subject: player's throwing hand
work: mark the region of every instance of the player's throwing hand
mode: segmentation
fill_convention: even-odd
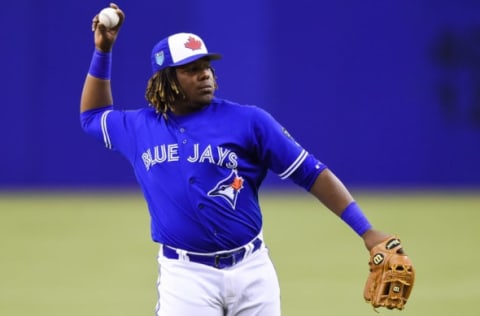
[[[107,52],[111,51],[113,45],[118,35],[118,33],[125,19],[125,15],[123,11],[115,4],[111,2],[110,7],[114,9],[119,18],[118,22],[116,26],[112,28],[108,28],[104,25],[99,22],[99,14],[95,15],[92,21],[92,30],[94,33],[94,39],[95,47],[99,50],[103,52]]]

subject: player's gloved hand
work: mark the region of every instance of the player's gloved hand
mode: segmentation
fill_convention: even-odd
[[[103,25],[99,23],[98,13],[93,19],[92,22],[92,30],[94,33],[94,40],[96,49],[102,52],[110,52],[117,37],[120,29],[125,19],[125,15],[123,11],[115,4],[111,2],[110,7],[115,9],[119,17],[119,22],[114,28],[108,29]]]
[[[385,307],[389,309],[397,309],[402,310],[407,302],[414,284],[415,274],[412,262],[404,252],[399,239],[395,236],[390,236],[370,250],[370,262],[369,260],[370,272],[364,290],[364,297],[367,302],[371,303],[374,308],[381,307]]]

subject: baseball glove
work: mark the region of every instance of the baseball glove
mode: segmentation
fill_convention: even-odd
[[[385,240],[372,248],[370,252],[370,261],[369,259],[370,272],[364,290],[364,299],[375,308],[380,307],[385,307],[389,309],[397,309],[402,310],[407,302],[414,284],[415,274],[414,268],[410,259],[404,252],[399,239],[395,236],[391,236]]]

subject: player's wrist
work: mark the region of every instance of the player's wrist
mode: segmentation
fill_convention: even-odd
[[[358,204],[354,201],[352,201],[341,214],[341,219],[347,224],[360,236],[364,235],[366,232],[372,228],[372,226],[366,217]]]
[[[111,80],[112,52],[105,52],[95,49],[92,58],[90,66],[88,73],[92,76],[100,79],[107,80]]]

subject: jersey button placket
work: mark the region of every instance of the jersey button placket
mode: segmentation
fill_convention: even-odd
[[[180,127],[179,130],[180,133],[183,134],[185,133],[186,129],[184,127]],[[183,138],[182,143],[183,144],[187,144],[187,142],[188,142],[186,138]]]

